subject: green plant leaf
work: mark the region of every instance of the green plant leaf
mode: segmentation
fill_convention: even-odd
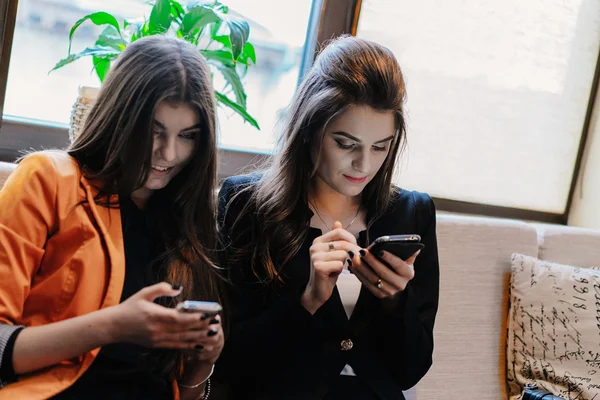
[[[213,7],[214,9],[218,10],[224,14],[227,14],[229,11],[229,7],[217,1],[215,1]]]
[[[93,59],[94,69],[101,83],[105,81],[104,80],[109,69],[110,69],[110,65],[111,61],[107,58],[100,58],[96,56],[93,56]]]
[[[65,58],[59,61],[49,72],[51,72],[66,65],[86,56],[95,56],[101,58],[117,57],[121,52],[112,48],[108,47],[96,46],[98,47],[87,48],[81,52],[76,54],[72,54]]]
[[[190,8],[183,18],[180,30],[184,37],[189,37],[197,29],[201,29],[211,23],[215,23],[221,21],[220,16],[212,9],[205,5],[201,5]]]
[[[216,36],[217,36],[222,25],[223,20],[219,20],[221,21],[216,22],[211,25],[210,36],[213,41]]]
[[[149,30],[148,23],[146,20],[133,24],[131,24],[135,26],[135,29],[131,37],[131,42],[133,42],[143,37],[148,36],[150,35]]]
[[[209,60],[215,61],[222,64],[229,66],[234,66],[234,63],[232,55],[229,51],[221,50],[200,50],[200,53],[206,57]]]
[[[249,36],[249,26],[247,22],[235,19],[225,15],[221,16],[226,23],[230,31],[228,36],[222,35],[216,36],[212,39],[224,45],[226,48],[231,49],[233,56],[236,61],[244,49]],[[251,50],[254,50],[253,46]]]
[[[144,27],[145,23],[145,20],[141,18],[136,18],[135,20],[127,21],[124,22],[124,27],[127,29],[132,31],[130,42],[132,43],[138,39],[142,37],[142,31]]]
[[[229,38],[231,42],[232,48],[232,52],[234,59],[238,60],[237,59],[241,53],[248,39],[249,35],[249,26],[247,22],[238,20],[231,19],[227,19],[226,22],[230,30]]]
[[[73,26],[70,31],[69,36],[69,40],[68,55],[71,55],[72,38],[74,33],[81,24],[87,20],[91,20],[94,24],[99,26],[107,24],[113,26],[120,35],[121,35],[120,27],[118,22],[114,16],[108,13],[100,11],[95,13],[89,14],[78,20]]]
[[[246,110],[238,104],[229,99],[228,97],[221,93],[215,90],[216,100],[223,105],[231,109],[242,117],[245,121],[249,123],[257,129],[260,130],[260,128],[256,120],[249,114],[248,114]]]
[[[242,52],[238,58],[237,60],[238,62],[247,66],[249,65],[248,60],[252,61],[255,66],[256,64],[256,56],[254,47],[250,42],[246,42],[246,43]]]
[[[97,46],[110,47],[120,51],[124,50],[128,43],[118,33],[113,26],[107,26],[104,30],[99,37],[95,44]]]
[[[234,66],[228,66],[221,64],[216,67],[221,73],[224,77],[226,81],[233,91],[235,95],[237,104],[241,105],[245,110],[246,106],[246,99],[247,97],[245,92],[240,78]]]
[[[179,23],[181,23],[184,15],[185,15],[185,10],[182,5],[178,2],[174,0],[171,0],[171,5],[170,12],[173,19]]]
[[[255,49],[252,43],[246,42],[243,52],[245,54],[252,60],[255,65],[257,61],[256,56]]]
[[[250,42],[246,42],[243,50],[235,62],[249,66],[248,60],[252,61],[255,66],[256,64],[256,55],[254,47]],[[225,35],[214,36],[213,40],[223,45],[223,48],[233,53],[232,49],[232,45],[229,36]]]
[[[170,0],[156,0],[151,12],[150,17],[148,24],[148,34],[151,35],[165,33],[169,28],[171,24],[172,19],[171,12],[171,5]]]
[[[225,49],[231,50],[232,48],[231,41],[228,35],[219,35],[214,37],[213,36],[213,40],[223,45]]]

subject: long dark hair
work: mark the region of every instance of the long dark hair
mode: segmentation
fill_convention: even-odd
[[[244,190],[251,191],[250,200],[239,215],[238,222],[246,213],[256,214],[255,242],[236,251],[240,259],[250,255],[254,272],[261,279],[269,281],[282,279],[277,265],[283,265],[299,250],[308,232],[308,222],[311,216],[308,202],[309,190],[318,165],[311,160],[311,150],[319,156],[323,135],[327,124],[353,105],[366,105],[381,111],[394,111],[396,134],[387,157],[377,174],[365,188],[362,195],[363,205],[368,211],[371,223],[385,212],[390,202],[393,188],[391,183],[397,157],[405,145],[405,119],[404,115],[405,85],[399,64],[390,50],[374,42],[350,36],[342,36],[331,41],[320,53],[296,93],[287,112],[277,153],[263,171],[259,180]],[[232,231],[233,236],[238,223],[234,223]]]
[[[151,167],[153,144],[152,124],[157,106],[161,101],[186,104],[197,112],[201,126],[199,134],[195,135],[195,152],[187,165],[165,188],[153,194],[147,208],[159,236],[162,253],[153,262],[158,265],[155,280],[164,280],[184,287],[180,298],[222,301],[220,273],[212,261],[216,256],[218,238],[216,228],[216,200],[214,194],[216,175],[216,108],[210,72],[207,63],[194,46],[182,40],[161,36],[153,36],[138,40],[127,47],[115,63],[102,87],[97,100],[86,119],[83,129],[67,151],[77,160],[86,178],[101,182],[97,199],[108,207],[119,206],[109,202],[113,195],[129,196],[146,182]],[[162,372],[174,379],[181,371],[183,356],[176,351],[162,351]],[[169,298],[162,303],[172,307],[176,300]]]

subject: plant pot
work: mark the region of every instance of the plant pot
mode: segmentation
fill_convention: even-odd
[[[69,139],[71,143],[75,140],[84,126],[85,118],[96,100],[100,89],[96,87],[82,86],[79,89],[79,95],[72,108],[70,119]]]

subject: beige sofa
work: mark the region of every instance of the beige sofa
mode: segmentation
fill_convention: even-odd
[[[562,226],[535,224],[511,220],[486,218],[439,213],[437,230],[441,273],[441,288],[439,309],[435,330],[434,364],[425,378],[414,388],[407,392],[407,400],[425,400],[476,398],[480,400],[507,400],[505,351],[506,319],[508,308],[508,284],[511,254],[520,253],[551,261],[585,267],[600,266],[600,231],[596,231]],[[16,165],[0,162],[0,188]]]
[[[600,266],[600,231],[563,226],[536,224],[512,220],[476,217],[439,213],[437,229],[441,276],[440,305],[434,333],[435,337],[434,361],[431,369],[425,378],[408,393],[407,399],[452,399],[475,398],[479,400],[507,400],[505,341],[508,306],[508,285],[511,253],[519,253],[550,261],[584,267]]]

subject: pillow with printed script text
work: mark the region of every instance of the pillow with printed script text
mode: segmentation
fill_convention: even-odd
[[[600,270],[593,268],[582,268],[554,263],[519,254],[512,254],[507,339],[507,375],[511,399],[518,399],[526,383],[534,383],[559,397],[582,400],[600,399]]]

